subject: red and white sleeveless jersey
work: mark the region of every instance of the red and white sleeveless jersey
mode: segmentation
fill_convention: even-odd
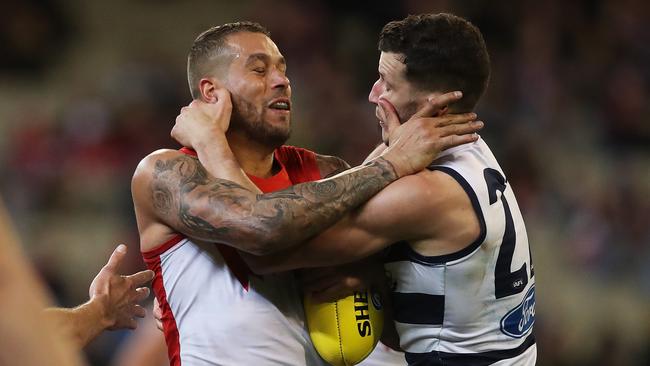
[[[313,347],[305,324],[302,302],[292,273],[263,276],[253,275],[234,248],[218,244],[201,244],[179,235],[156,249],[142,253],[148,268],[156,272],[152,287],[163,311],[163,323],[171,366],[222,365],[303,365],[307,366],[324,364]],[[281,166],[280,172],[269,179],[250,177],[263,192],[279,190],[299,183],[321,179],[313,151],[283,145],[275,151],[275,159]],[[195,155],[192,150],[182,149],[186,153]]]

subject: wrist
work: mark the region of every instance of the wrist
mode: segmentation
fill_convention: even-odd
[[[388,159],[382,156],[373,159],[364,165],[370,166],[374,166],[375,169],[379,169],[381,171],[380,176],[386,180],[390,183],[400,178],[400,173],[394,164]]]
[[[219,136],[203,135],[191,143],[197,152],[214,150],[221,142],[222,140]],[[210,138],[207,137],[210,136]]]
[[[407,162],[402,157],[401,159],[400,154],[395,152],[389,148],[387,148],[376,160],[381,159],[385,161],[393,170],[395,175],[397,180],[398,179],[409,174]]]
[[[105,295],[97,295],[92,297],[89,301],[79,306],[80,311],[86,312],[88,317],[94,320],[100,324],[103,329],[109,328],[115,325],[116,321],[111,315],[109,310],[108,301],[108,297]]]
[[[216,155],[220,157],[224,157],[228,158],[232,156],[232,151],[231,151],[226,137],[222,134],[223,135],[208,135],[203,136],[195,142],[194,146],[197,153],[201,152],[212,155]]]

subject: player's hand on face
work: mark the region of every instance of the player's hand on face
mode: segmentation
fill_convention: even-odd
[[[317,268],[303,269],[300,273],[300,279],[304,293],[310,295],[315,302],[332,302],[352,295],[356,292],[366,289],[370,286],[370,280],[361,266],[354,267],[348,266]]]
[[[439,111],[462,97],[461,92],[452,92],[429,99],[428,103],[418,111],[405,123],[401,124],[395,108],[386,99],[380,99],[379,102],[386,126],[389,140],[389,146],[382,155],[393,164],[399,176],[413,174],[420,171],[430,164],[440,152],[449,148],[476,141],[478,137],[475,133],[483,127],[483,122],[476,120],[476,113],[438,115]]]
[[[138,304],[148,296],[150,292],[149,288],[143,286],[154,278],[154,272],[147,270],[130,275],[119,275],[118,268],[126,255],[126,246],[120,244],[112,254],[108,262],[100,271],[91,283],[89,290],[90,299],[97,302],[101,305],[103,322],[112,330],[126,328],[134,329],[138,326],[135,317],[143,318],[146,313],[144,308]]]
[[[223,136],[229,127],[232,109],[232,104],[229,91],[225,89],[221,88],[215,90],[215,95],[216,101],[212,103],[207,103],[203,101],[197,100],[192,101],[189,105],[182,108],[179,114],[176,118],[175,124],[171,131],[171,137],[178,141],[181,145],[192,148],[204,142],[208,143],[213,140],[215,136]]]

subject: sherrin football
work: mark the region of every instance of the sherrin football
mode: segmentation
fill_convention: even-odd
[[[383,327],[383,313],[380,295],[370,290],[364,290],[334,302],[314,303],[309,295],[305,295],[304,302],[305,314],[311,339],[317,351],[324,360],[334,366],[347,366],[354,365],[360,362],[370,354],[380,339]]]

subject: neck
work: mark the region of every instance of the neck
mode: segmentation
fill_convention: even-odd
[[[236,132],[228,132],[227,137],[229,145],[235,157],[243,169],[247,174],[262,178],[266,178],[270,177],[275,173],[273,167],[275,146],[273,147],[253,141],[248,137]]]

